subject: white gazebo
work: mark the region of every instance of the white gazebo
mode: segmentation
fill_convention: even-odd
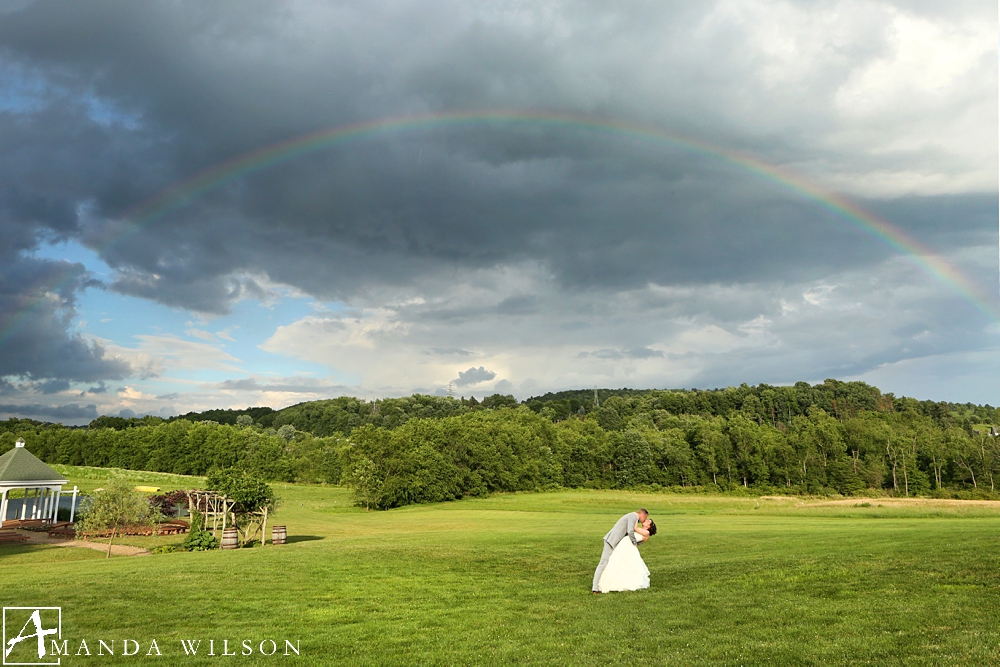
[[[69,482],[59,474],[28,451],[23,438],[19,438],[14,448],[0,456],[0,527],[6,522],[32,520],[40,520],[45,523],[53,523],[57,520],[59,503],[63,486]],[[9,516],[11,491],[23,491],[22,501],[14,516]],[[75,514],[77,490],[74,486],[71,514]]]

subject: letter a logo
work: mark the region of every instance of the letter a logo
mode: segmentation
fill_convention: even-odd
[[[60,658],[52,660],[45,650],[47,642],[56,639],[61,639],[61,607],[3,607],[3,665],[60,665]],[[15,637],[14,631],[20,627]],[[50,660],[44,661],[47,656]]]

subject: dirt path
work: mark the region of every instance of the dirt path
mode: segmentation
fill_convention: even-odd
[[[108,548],[107,542],[95,542],[72,539],[60,539],[50,538],[47,534],[33,531],[18,530],[19,534],[27,536],[29,544],[42,544],[65,547],[88,548],[106,553]],[[143,548],[125,545],[113,544],[111,551],[112,555],[125,556],[141,556],[150,555],[151,552]]]

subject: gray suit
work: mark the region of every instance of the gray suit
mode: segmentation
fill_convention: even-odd
[[[611,555],[614,549],[621,540],[628,536],[632,543],[636,544],[634,529],[638,519],[637,513],[633,512],[620,518],[613,527],[604,537],[604,547],[601,559],[595,572],[592,590],[597,591],[601,575],[607,565]]]

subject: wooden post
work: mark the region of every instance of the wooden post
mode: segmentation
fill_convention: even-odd
[[[76,505],[77,503],[78,487],[74,485],[73,491],[73,495],[71,507],[70,518],[70,523],[74,523]]]
[[[223,523],[222,527],[223,531],[223,538],[225,535],[226,525],[227,523],[226,518],[226,503],[223,498]],[[220,539],[220,550],[222,547],[222,542]]]
[[[267,535],[266,531],[267,519],[268,511],[266,505],[263,510],[262,535],[262,547],[266,545],[266,535]],[[273,539],[272,542],[273,545]]]

